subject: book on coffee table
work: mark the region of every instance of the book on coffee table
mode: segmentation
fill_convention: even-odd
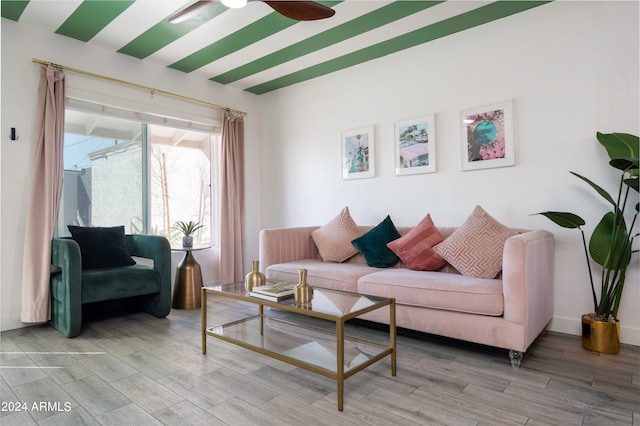
[[[255,287],[251,291],[249,296],[260,298],[266,300],[276,301],[276,302],[290,298],[294,296],[294,291],[295,283],[282,282],[278,283]]]
[[[294,298],[294,294],[293,293],[283,296],[277,297],[279,296],[273,296],[261,293],[257,293],[252,291],[248,294],[252,297],[275,302],[282,302],[282,301]]]

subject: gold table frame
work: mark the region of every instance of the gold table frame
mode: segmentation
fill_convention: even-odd
[[[395,299],[319,288],[314,289],[316,300],[323,296],[346,299],[351,298],[360,302],[364,300],[367,305],[362,307],[353,307],[347,312],[332,312],[321,307],[314,307],[313,303],[305,305],[299,305],[292,299],[281,302],[275,302],[251,297],[244,288],[244,282],[202,288],[201,305],[202,354],[206,354],[207,336],[217,338],[335,380],[337,384],[337,403],[339,411],[343,411],[344,381],[351,376],[387,356],[391,357],[391,374],[396,377],[396,336]],[[270,329],[265,324],[265,320],[286,323],[286,327],[297,327],[301,330],[308,330],[310,335],[320,333],[330,336],[335,336],[335,346],[336,364],[335,369],[313,364],[306,360],[269,349],[265,344],[265,332]],[[385,306],[389,306],[389,346],[345,335],[345,323],[349,320]],[[207,327],[207,294],[213,294],[252,303],[258,305],[258,314],[241,319],[213,327]],[[265,306],[279,309],[307,316],[324,319],[335,323],[335,333],[325,330],[316,329],[293,321],[287,321],[264,314]],[[360,351],[366,359],[345,369],[345,340],[352,344],[366,346],[370,351]],[[247,328],[243,328],[238,337],[233,335],[233,327],[252,327],[252,323],[258,323],[259,333],[255,335],[255,342],[251,342],[247,337]]]

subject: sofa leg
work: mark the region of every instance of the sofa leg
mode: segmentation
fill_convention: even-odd
[[[523,352],[511,350],[509,351],[509,355],[511,362],[511,364],[513,368],[517,369],[519,368],[524,355]]]

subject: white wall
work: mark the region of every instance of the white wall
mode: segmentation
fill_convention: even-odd
[[[415,225],[429,211],[438,226],[460,225],[478,203],[500,221],[512,227],[549,229],[556,236],[555,305],[551,329],[580,335],[579,316],[593,310],[580,237],[578,231],[562,230],[534,212],[550,210],[570,210],[586,218],[589,232],[604,214],[605,205],[588,187],[569,174],[569,169],[584,174],[612,192],[616,189],[615,173],[607,164],[607,155],[595,138],[596,131],[639,133],[638,2],[556,2],[389,56],[261,96],[263,107],[263,227],[318,225],[330,220],[347,204],[357,223],[375,225],[389,213],[396,225]],[[461,172],[459,110],[505,99],[514,99],[516,116],[517,167]],[[437,173],[396,177],[394,171],[393,122],[431,113],[436,115],[437,150]],[[345,181],[341,180],[340,131],[368,124],[376,125],[376,178]],[[640,284],[637,254],[628,273],[624,300],[620,309],[623,342],[640,345]]]
[[[31,62],[35,58],[171,92],[248,112],[245,118],[246,158],[246,181],[248,194],[255,192],[259,185],[260,155],[260,142],[259,125],[261,117],[257,96],[163,67],[145,63],[134,58],[101,49],[66,37],[44,33],[2,18],[1,84],[2,96],[0,134],[1,200],[0,250],[1,254],[0,291],[0,329],[6,330],[23,326],[20,322],[22,256],[26,214],[28,209],[33,150],[33,133],[39,65]],[[152,97],[147,92],[140,92],[76,74],[67,71],[67,93],[113,103],[117,106],[143,105],[147,112],[154,112],[192,119],[196,117],[210,121],[219,115],[219,111],[159,95]],[[247,258],[257,258],[257,239],[260,223],[260,201],[254,197],[247,197],[247,222]],[[217,281],[217,265],[213,249],[211,253],[199,252],[195,254],[202,267],[204,281],[210,283]],[[9,127],[16,127],[19,141],[9,140]],[[182,258],[181,252],[172,255],[174,266]]]

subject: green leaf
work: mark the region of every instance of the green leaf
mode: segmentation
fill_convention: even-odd
[[[624,158],[615,158],[608,163],[615,168],[620,169],[618,170],[626,171],[638,169],[638,159]]]
[[[627,173],[631,177],[638,177],[639,173],[638,159],[618,158],[617,159],[613,159],[608,163],[613,167],[623,171],[623,173]]]
[[[630,262],[631,254],[631,246],[624,219],[622,215],[617,216],[612,212],[607,212],[594,230],[589,243],[589,251],[591,256],[594,261],[606,269],[617,270],[625,269]]]
[[[635,177],[636,178],[632,178],[624,179],[624,183],[626,184],[633,189],[638,192],[640,192],[639,187],[639,178]]]
[[[578,174],[574,172],[569,172],[572,174],[576,176],[581,179],[587,183],[601,195],[606,200],[611,204],[616,207],[616,203],[610,195],[602,188],[587,178]]]
[[[586,222],[580,217],[572,213],[564,212],[547,211],[547,212],[536,213],[546,217],[558,225],[565,228],[576,229],[580,229],[580,226],[585,225]]]
[[[625,133],[614,133],[604,134],[597,131],[597,138],[607,151],[609,155],[610,159],[622,158],[639,159],[640,145],[639,137],[637,136]]]

